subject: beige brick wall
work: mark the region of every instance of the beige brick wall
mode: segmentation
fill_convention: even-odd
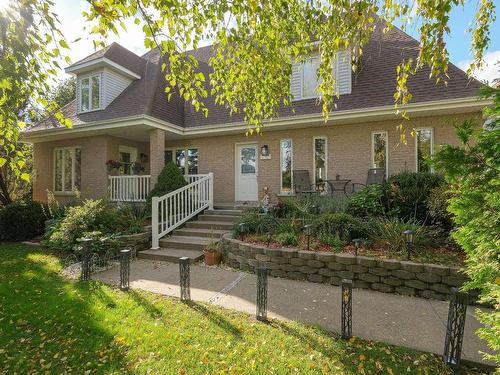
[[[118,160],[118,148],[120,144],[138,148],[138,151],[149,155],[146,172],[156,176],[164,166],[163,148],[194,147],[199,148],[199,173],[214,172],[214,197],[216,202],[235,202],[235,144],[240,143],[258,143],[259,153],[261,145],[269,145],[271,160],[258,159],[258,184],[260,197],[264,186],[269,186],[273,196],[280,193],[280,139],[291,138],[293,142],[293,153],[294,169],[308,169],[313,177],[313,138],[319,136],[327,136],[328,146],[328,179],[334,179],[336,174],[356,182],[364,182],[371,162],[371,134],[375,131],[387,131],[389,138],[389,174],[394,174],[405,169],[415,170],[415,140],[409,136],[407,145],[401,143],[398,127],[399,121],[380,121],[355,124],[332,124],[300,129],[273,131],[264,130],[263,134],[246,137],[243,133],[238,135],[204,137],[179,141],[169,141],[162,130],[151,130],[150,136],[151,143],[132,141],[106,135],[42,143],[36,143],[34,149],[34,163],[36,174],[34,181],[34,200],[46,200],[46,189],[53,190],[53,151],[54,147],[75,146],[82,146],[82,196],[87,197],[99,197],[106,194],[108,183],[106,161],[110,159]],[[433,127],[435,148],[440,144],[457,144],[458,140],[455,135],[453,125],[458,124],[466,118],[474,117],[479,120],[482,115],[478,114],[425,117],[412,119],[405,124],[408,128]],[[60,201],[66,201],[68,197],[61,197]]]
[[[105,195],[107,188],[107,172],[105,163],[107,159],[107,141],[106,136],[95,136],[89,137],[49,142],[37,143],[34,146],[34,163],[35,175],[33,183],[33,199],[44,202],[47,198],[47,190],[53,190],[53,184],[54,174],[53,170],[54,156],[54,148],[59,147],[72,147],[77,146],[81,147],[81,189],[82,197],[93,197]],[[58,200],[62,202],[66,202],[72,199],[72,196],[64,195],[57,195]]]
[[[271,160],[258,159],[258,174],[259,196],[261,196],[263,187],[269,186],[273,196],[280,193],[280,139],[291,138],[293,142],[293,169],[308,169],[312,179],[313,173],[313,137],[322,136],[327,137],[328,147],[328,179],[334,179],[337,174],[354,182],[365,183],[367,171],[371,166],[371,134],[375,131],[387,131],[389,139],[388,161],[389,165],[389,174],[394,174],[406,169],[415,170],[415,139],[408,135],[407,145],[401,143],[398,127],[399,121],[380,121],[356,124],[332,125],[323,125],[309,128],[278,131],[269,131],[264,129],[263,134],[246,137],[244,134],[227,136],[207,137],[181,141],[166,141],[166,147],[197,147],[199,151],[199,173],[214,172],[214,198],[216,202],[234,202],[235,164],[235,144],[245,142],[258,142],[259,151],[261,146],[267,144],[270,150]],[[453,126],[468,118],[474,117],[480,119],[481,114],[425,117],[412,119],[405,125],[409,128],[428,127],[433,128],[435,149],[438,144],[458,144]]]
[[[120,138],[103,135],[73,139],[39,143],[35,143],[34,148],[34,162],[35,176],[33,182],[33,199],[40,201],[46,201],[47,197],[47,190],[53,191],[53,183],[54,173],[53,168],[54,148],[61,147],[73,147],[77,146],[81,147],[81,194],[83,198],[96,198],[106,196],[108,189],[108,173],[106,165],[106,161],[111,159],[115,160],[119,159],[118,145],[124,145],[138,148],[138,156],[141,152],[149,154],[149,145],[145,142],[136,142]],[[56,195],[57,199],[63,203],[67,202],[75,197],[71,195]],[[149,173],[149,166],[147,162],[145,174]]]

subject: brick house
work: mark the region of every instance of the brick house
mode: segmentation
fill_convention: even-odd
[[[293,194],[291,176],[294,170],[308,170],[313,183],[336,178],[365,183],[368,169],[375,167],[384,168],[388,176],[403,170],[424,170],[429,168],[423,161],[439,144],[452,144],[458,142],[452,126],[468,118],[482,119],[481,111],[486,102],[477,98],[480,82],[469,80],[463,71],[450,64],[448,86],[428,80],[429,72],[426,68],[410,79],[409,86],[414,99],[406,108],[411,118],[407,125],[416,131],[417,137],[410,137],[406,145],[401,144],[398,126],[400,120],[394,113],[395,68],[403,57],[417,57],[418,42],[400,30],[394,29],[385,35],[376,30],[365,49],[358,71],[352,74],[350,56],[340,52],[335,61],[339,99],[326,124],[323,120],[315,93],[317,56],[313,55],[304,63],[292,67],[291,88],[295,99],[290,107],[281,109],[278,117],[266,125],[261,136],[245,136],[246,127],[239,115],[231,116],[226,109],[215,105],[213,98],[207,98],[208,118],[177,97],[168,102],[164,91],[165,83],[161,70],[161,56],[155,49],[140,57],[115,43],[68,67],[65,71],[77,77],[77,98],[62,109],[64,115],[73,121],[71,130],[60,126],[54,118],[45,119],[24,133],[24,140],[34,144],[34,169],[33,192],[35,200],[45,201],[49,189],[62,202],[69,200],[77,188],[84,197],[101,197],[110,192],[113,199],[130,198],[131,191],[138,200],[143,199],[167,161],[175,161],[185,175],[213,174],[213,200],[218,203],[257,202],[265,185],[270,189],[271,196]],[[209,73],[208,61],[212,50],[210,45],[191,52],[200,62],[200,69]],[[106,163],[110,160],[119,162],[114,169]]]

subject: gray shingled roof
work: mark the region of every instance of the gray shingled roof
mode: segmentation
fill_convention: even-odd
[[[96,121],[115,119],[144,114],[184,127],[196,127],[242,121],[242,114],[231,115],[227,109],[215,104],[213,97],[206,98],[205,103],[209,111],[207,118],[200,112],[196,112],[192,106],[175,95],[168,101],[164,92],[166,83],[160,67],[162,58],[158,50],[153,50],[140,57],[114,42],[106,48],[93,54],[77,63],[87,62],[100,57],[106,57],[140,75],[141,79],[135,81],[128,87],[104,110],[80,114],[76,113],[75,101],[63,108],[63,114],[72,120],[75,126]],[[373,34],[371,40],[365,47],[359,70],[353,77],[351,94],[343,95],[337,100],[335,111],[341,111],[394,105],[393,97],[396,83],[396,66],[405,58],[416,58],[418,53],[418,42],[397,28],[384,35],[379,27]],[[429,79],[429,69],[423,69],[409,79],[409,88],[413,96],[412,103],[473,97],[477,95],[482,83],[474,79],[469,79],[464,72],[450,63],[448,86],[443,83],[436,84],[434,80]],[[321,107],[314,98],[294,102],[291,107],[281,108],[278,112],[280,117],[321,114]],[[207,63],[212,53],[212,46],[206,46],[190,52],[200,61],[200,70],[207,74],[211,71]],[[47,118],[29,130],[40,130],[59,126],[55,118]]]

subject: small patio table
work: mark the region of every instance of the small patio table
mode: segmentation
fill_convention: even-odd
[[[348,196],[347,192],[347,188],[348,184],[352,181],[349,179],[337,179],[333,180],[326,180],[330,187],[331,192],[332,196],[334,192],[343,192],[345,196]]]

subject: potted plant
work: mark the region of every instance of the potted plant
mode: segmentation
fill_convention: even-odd
[[[204,250],[205,264],[211,266],[220,264],[220,263],[222,259],[222,253],[220,249],[219,241],[211,239],[206,245]]]
[[[113,173],[112,172],[118,171],[122,164],[121,162],[114,160],[108,160],[106,163],[107,168],[109,173]]]

